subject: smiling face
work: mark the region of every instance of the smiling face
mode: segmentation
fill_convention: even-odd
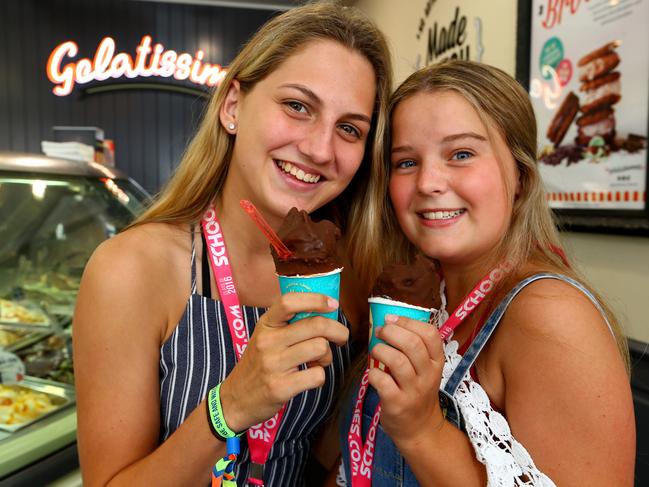
[[[283,217],[292,206],[310,212],[322,206],[340,194],[350,182],[362,162],[371,121],[375,98],[375,75],[371,63],[359,53],[330,40],[312,41],[288,58],[270,74],[244,94],[234,82],[221,111],[221,122],[226,130],[237,133],[225,190],[237,197],[252,200],[263,213],[271,219]],[[230,122],[236,123],[236,130],[227,129]]]
[[[399,224],[410,241],[426,255],[439,259],[442,265],[471,265],[478,261],[488,260],[507,229],[511,218],[513,198],[517,185],[517,172],[514,160],[503,138],[495,128],[487,128],[472,105],[454,91],[440,92],[420,92],[399,103],[393,112],[392,129],[390,196]]]

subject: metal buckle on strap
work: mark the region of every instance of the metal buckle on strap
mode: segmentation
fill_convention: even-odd
[[[263,481],[264,465],[259,463],[251,462],[250,467],[249,479],[258,480],[256,481],[261,482],[261,484],[255,483],[257,485],[263,485]]]

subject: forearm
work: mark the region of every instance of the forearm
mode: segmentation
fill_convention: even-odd
[[[463,487],[484,486],[488,483],[485,468],[476,458],[474,450],[467,436],[445,420],[439,430],[430,434],[422,432],[417,438],[399,440],[399,438],[394,439],[396,445],[422,487],[431,486],[439,487],[463,485]]]
[[[90,486],[131,487],[135,485],[175,486],[182,485],[209,485],[211,469],[217,460],[225,455],[225,443],[214,437],[210,431],[205,410],[204,400],[168,439],[153,451],[115,473],[102,475],[98,471],[96,463],[103,460],[95,458],[91,461],[95,462],[94,475],[84,471],[84,485]]]

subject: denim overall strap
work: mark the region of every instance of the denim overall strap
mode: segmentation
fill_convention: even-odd
[[[566,276],[552,273],[538,273],[521,281],[509,292],[492,313],[472,343],[463,356],[461,360],[444,387],[444,392],[453,397],[456,391],[466,374],[472,367],[479,354],[486,344],[509,306],[513,300],[521,290],[531,283],[540,279],[554,279],[561,280],[570,284],[584,293],[593,303],[604,317],[606,316],[598,301],[595,298],[584,286],[576,281]],[[607,325],[612,332],[610,325],[606,320]]]

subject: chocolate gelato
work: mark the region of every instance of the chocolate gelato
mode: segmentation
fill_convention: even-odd
[[[286,216],[277,233],[279,237],[293,254],[287,259],[281,259],[271,247],[271,252],[275,262],[277,274],[285,276],[308,275],[330,272],[343,266],[337,254],[337,242],[341,234],[337,226],[326,219],[315,223],[305,211],[292,208]]]
[[[440,285],[440,279],[433,262],[419,254],[413,264],[393,264],[386,266],[377,279],[371,293],[373,297],[385,297],[393,300],[425,308],[432,308],[439,309],[441,303],[439,295]]]

